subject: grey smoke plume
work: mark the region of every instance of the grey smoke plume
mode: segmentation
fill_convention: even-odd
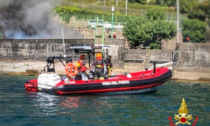
[[[43,39],[62,38],[62,30],[61,32],[62,27],[61,24],[56,23],[52,18],[53,13],[53,8],[57,5],[56,0],[0,0],[0,28],[2,28],[6,37],[6,38],[15,39],[34,39],[36,38]],[[76,36],[79,38],[83,37],[78,33],[71,31],[65,31],[65,38],[71,38],[72,36]]]

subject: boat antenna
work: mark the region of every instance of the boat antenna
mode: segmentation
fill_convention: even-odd
[[[63,45],[64,57],[66,57],[65,46],[64,38],[64,34],[63,25],[62,27],[62,33],[63,41]]]

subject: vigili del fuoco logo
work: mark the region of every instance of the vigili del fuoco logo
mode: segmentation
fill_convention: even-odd
[[[183,97],[181,105],[178,111],[178,114],[175,114],[174,119],[179,121],[174,124],[172,121],[171,115],[168,119],[169,119],[170,126],[175,126],[180,124],[180,125],[181,126],[181,124],[186,124],[193,126],[195,126],[197,122],[198,118],[198,116],[195,117],[195,120],[193,124],[191,125],[190,121],[193,119],[192,115],[188,115],[188,111],[186,103],[184,98]]]

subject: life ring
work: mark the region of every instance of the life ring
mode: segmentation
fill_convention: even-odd
[[[67,65],[66,63],[65,71],[67,76],[70,77],[75,77],[78,72],[77,66],[73,65],[73,63],[68,63]]]

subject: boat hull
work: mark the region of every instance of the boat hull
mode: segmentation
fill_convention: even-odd
[[[91,94],[106,93],[110,93],[110,92],[114,93],[121,92],[119,93],[126,92],[124,93],[131,92],[138,93],[150,91],[154,91],[154,89],[158,90],[157,89],[159,88],[155,88],[161,85],[171,78],[172,77],[172,73],[170,69],[169,71],[162,75],[158,77],[148,79],[138,80],[123,80],[106,82],[105,85],[102,81],[102,83],[98,83],[90,84],[87,82],[87,84],[76,84],[64,85],[60,86],[63,88],[59,88],[59,86],[55,88],[55,92],[62,95],[69,94]],[[126,83],[119,83],[121,82],[128,82]]]
[[[140,73],[134,73],[132,78],[123,75],[119,76],[116,76],[107,80],[102,80],[104,81],[98,80],[77,81],[71,81],[68,83],[64,81],[59,82],[61,83],[56,84],[54,88],[50,89],[37,89],[37,90],[46,92],[53,93],[60,95],[65,95],[86,94],[127,94],[134,93],[134,94],[138,93],[153,92],[157,91],[160,86],[161,85],[167,81],[172,77],[172,72],[170,69],[162,68],[158,69],[159,73],[154,74],[152,71],[148,71],[141,73],[140,77]],[[134,75],[139,75],[137,76]]]

